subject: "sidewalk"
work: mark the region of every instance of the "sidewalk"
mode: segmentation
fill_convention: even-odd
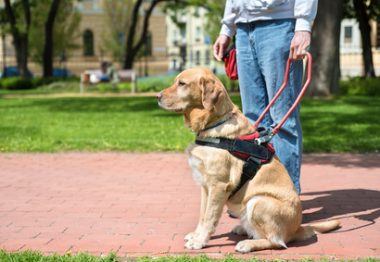
[[[229,252],[234,254],[234,246],[240,238],[229,233],[238,220],[230,219],[224,213],[217,231],[209,243],[208,247],[199,251],[184,250],[183,236],[194,229],[198,219],[200,194],[199,189],[194,183],[184,154],[160,153],[143,154],[113,153],[58,153],[56,154],[0,154],[0,249],[11,251],[33,249],[46,253],[87,252],[98,255],[114,251],[120,256],[188,254],[206,254],[216,257],[222,257]],[[289,244],[289,248],[285,250],[271,250],[256,252],[241,257],[246,257],[295,259],[304,257],[319,258],[354,258],[380,257],[380,153],[369,155],[305,155],[302,173],[304,221],[306,223],[322,219],[341,218],[342,228],[335,232],[318,236],[306,241]]]

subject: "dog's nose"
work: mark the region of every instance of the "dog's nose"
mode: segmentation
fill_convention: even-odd
[[[157,94],[156,97],[157,100],[160,101],[162,97],[162,92],[161,92]]]

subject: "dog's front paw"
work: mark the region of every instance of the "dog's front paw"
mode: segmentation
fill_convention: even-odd
[[[232,233],[238,235],[247,235],[247,233],[243,226],[239,225],[235,226],[232,230]]]
[[[188,249],[196,250],[201,249],[206,246],[207,243],[205,242],[199,241],[193,238],[193,239],[188,240],[185,244],[185,247]]]
[[[188,241],[193,239],[196,238],[197,234],[196,232],[191,232],[187,234],[184,238],[185,241]]]
[[[238,242],[239,243],[235,246],[235,250],[242,253],[246,253],[251,252],[252,249],[251,242],[250,240],[245,240]]]

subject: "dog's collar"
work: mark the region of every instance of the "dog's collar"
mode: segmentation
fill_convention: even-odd
[[[228,114],[220,120],[210,126],[207,126],[203,129],[198,132],[198,134],[201,132],[207,131],[209,130],[217,127],[220,126],[228,121],[232,117],[232,113],[230,113]]]

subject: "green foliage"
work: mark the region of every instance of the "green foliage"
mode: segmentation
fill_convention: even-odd
[[[54,41],[54,51],[53,56],[58,58],[62,61],[66,60],[70,55],[70,52],[79,47],[74,40],[80,36],[79,26],[81,18],[79,12],[75,10],[73,0],[67,0],[65,1],[61,1],[57,16],[54,25],[54,33],[53,37]],[[51,4],[51,0],[39,0],[33,2],[32,9],[32,22],[29,34],[30,56],[33,61],[38,63],[42,63],[42,57],[45,32],[44,33],[45,24]]]
[[[104,21],[106,30],[102,33],[102,43],[101,52],[105,52],[103,51],[106,50],[112,54],[114,60],[119,61],[123,61],[124,57],[125,49],[125,44],[128,34],[130,28],[132,13],[134,5],[134,1],[128,0],[108,0],[103,2],[104,16]],[[140,32],[141,25],[138,20],[136,32]]]
[[[59,78],[51,77],[47,78],[39,77],[32,78],[12,77],[8,77],[6,78],[0,79],[0,89],[7,90],[12,90],[8,92],[5,91],[1,93],[6,94],[11,94],[19,90],[34,89],[27,92],[29,93],[31,92],[36,94],[60,92],[61,90],[68,91],[73,91],[74,89],[71,88],[71,85],[75,85],[75,90],[75,91],[79,91],[79,79],[75,77],[65,78]]]
[[[370,19],[377,19],[377,18],[380,14],[380,1],[378,0],[363,0],[366,7],[366,10],[367,14]],[[343,1],[343,8],[344,18],[354,18],[358,19],[357,14],[354,7],[353,0],[345,0],[347,1]]]
[[[1,88],[9,90],[22,90],[34,88],[33,82],[32,79],[28,78],[18,77],[8,77],[10,78],[5,78],[0,81]]]
[[[231,80],[227,77],[228,76],[224,74],[222,75],[218,75],[218,77],[221,81],[226,89],[231,92],[235,92],[239,90],[239,85],[237,80]]]
[[[374,78],[373,78],[354,77],[347,80],[342,80],[340,83],[340,90],[342,94],[349,95],[354,95],[375,96],[380,96],[380,77]]]
[[[132,83],[126,82],[122,82],[124,83],[118,83],[117,86],[118,90],[121,91],[128,92],[132,91]]]
[[[139,78],[137,82],[137,88],[138,92],[153,92],[160,91],[170,86],[173,82],[175,77],[173,76],[161,76],[157,77],[153,77]]]
[[[57,254],[45,256],[42,253],[34,251],[30,251],[16,252],[12,253],[0,250],[0,261],[9,262],[33,262],[37,261],[42,262],[54,262],[58,261],[63,262],[116,262],[117,260],[116,254],[112,253],[104,257],[98,257],[83,253],[77,255],[73,255],[67,254],[62,256]]]

